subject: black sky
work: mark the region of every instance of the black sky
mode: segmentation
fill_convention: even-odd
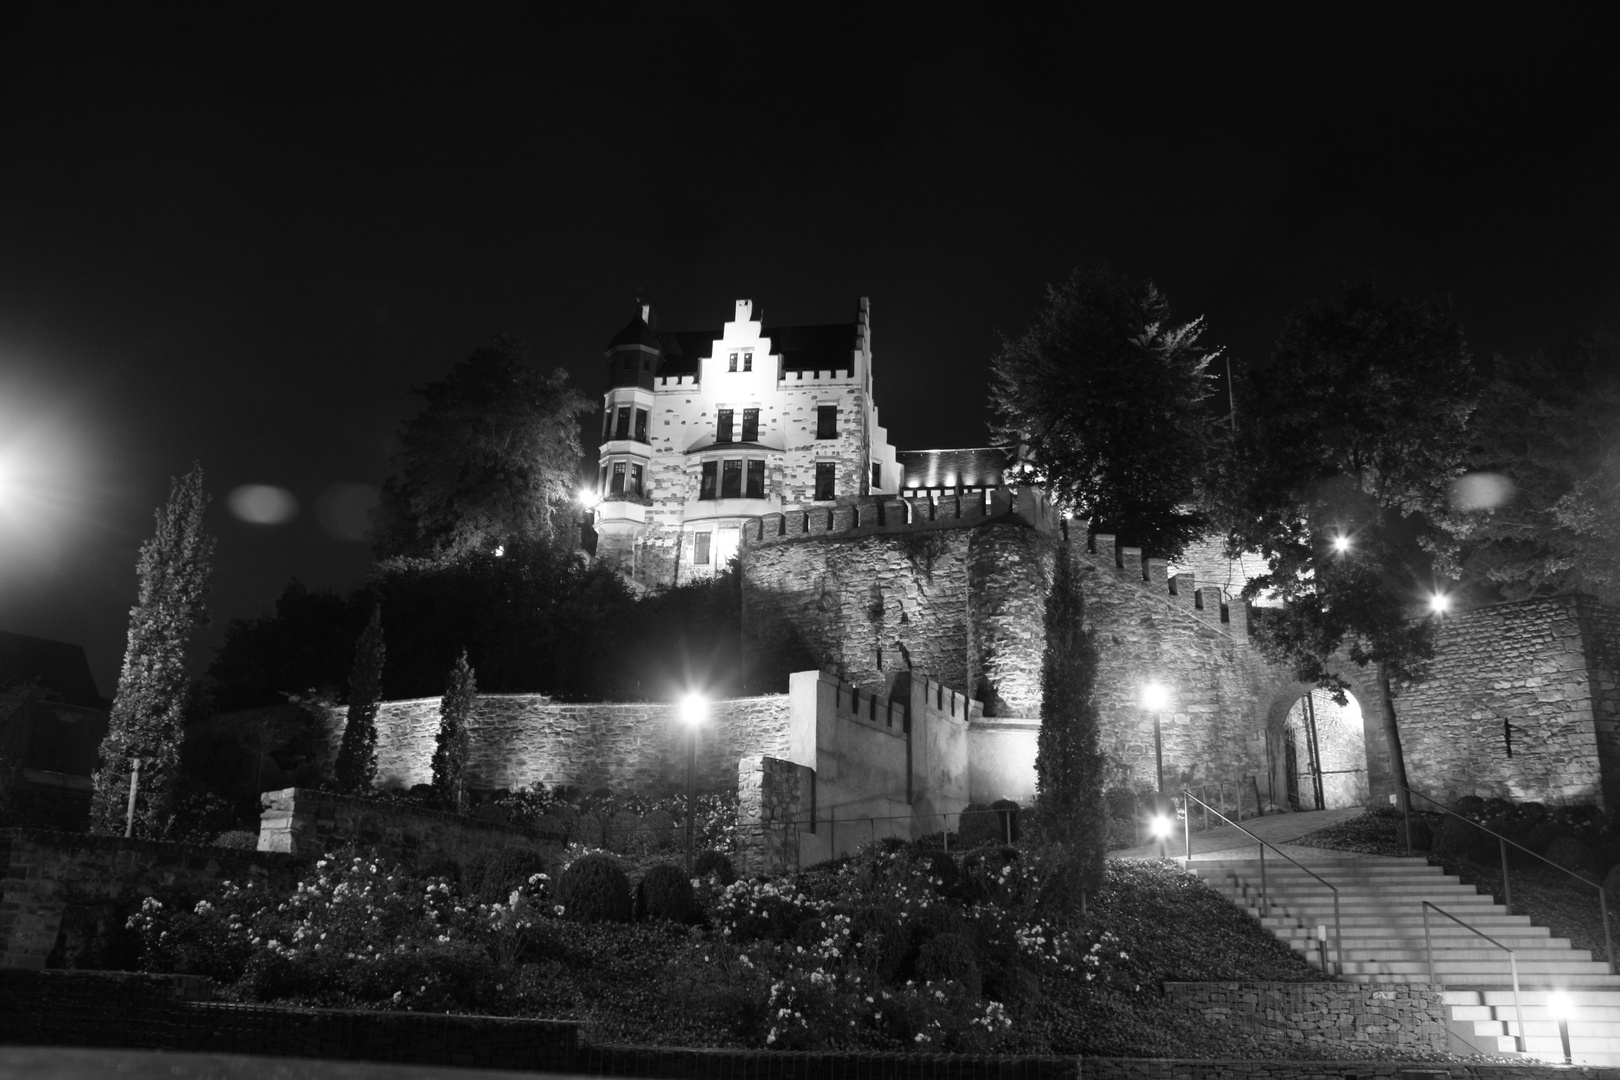
[[[112,692],[134,586],[134,556],[173,475],[200,459],[216,498],[215,619],[201,661],[227,619],[266,611],[288,578],[346,588],[368,569],[367,549],[324,530],[314,506],[333,485],[381,483],[396,426],[417,407],[409,392],[499,333],[520,337],[596,396],[602,347],[644,293],[668,329],[719,326],[736,298],[752,297],[770,322],[847,322],[860,295],[872,297],[878,405],[901,448],[982,443],[986,362],[1001,332],[1023,328],[1047,284],[1076,263],[1104,261],[1159,282],[1182,318],[1202,314],[1239,363],[1262,359],[1285,313],[1354,279],[1403,295],[1449,294],[1477,354],[1528,352],[1564,336],[1620,326],[1620,101],[1610,7],[1130,4],[1048,18],[998,5],[535,5],[530,8],[332,4],[72,5],[10,3],[0,15],[0,478],[0,618],[0,628],[84,643],[104,694]],[[288,487],[304,510],[285,526],[250,526],[227,513],[223,496],[247,482]]]

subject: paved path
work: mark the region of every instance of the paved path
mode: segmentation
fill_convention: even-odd
[[[1357,817],[1365,811],[1362,807],[1329,810],[1272,814],[1243,821],[1241,827],[1296,858],[1323,857],[1324,849],[1304,847],[1291,842],[1311,831]],[[1192,836],[1193,858],[1232,854],[1256,855],[1258,845],[1232,825],[1203,831],[1195,831]],[[1109,858],[1157,858],[1161,852],[1157,841],[1111,852]],[[1166,850],[1169,857],[1180,858],[1185,852],[1184,841],[1179,833],[1167,842]],[[1358,858],[1354,853],[1334,852],[1334,857]]]
[[[0,1046],[0,1080],[225,1080],[538,1080],[542,1073],[299,1058],[122,1049],[94,1049]],[[544,1074],[544,1080],[596,1080],[564,1074]]]

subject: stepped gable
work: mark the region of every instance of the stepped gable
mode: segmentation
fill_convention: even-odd
[[[842,500],[837,505],[763,515],[748,522],[743,529],[743,547],[755,547],[801,540],[850,539],[876,535],[899,534],[974,527],[986,524],[1021,524],[1050,534],[1058,525],[1050,503],[1033,488],[1015,488],[941,497],[937,500],[909,499],[898,496],[871,496]]]
[[[1243,642],[1248,640],[1248,606],[1242,599],[1227,597],[1219,586],[1198,587],[1192,572],[1169,575],[1167,560],[1156,558],[1143,559],[1141,548],[1118,546],[1116,536],[1109,534],[1093,534],[1084,550],[1087,561],[1101,573],[1111,573],[1119,580],[1140,589],[1148,597],[1210,628]],[[1065,537],[1071,529],[1083,535],[1089,530],[1085,521],[1076,521],[1072,524],[1065,522]]]

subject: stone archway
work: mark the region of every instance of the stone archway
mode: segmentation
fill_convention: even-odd
[[[1335,702],[1332,692],[1294,681],[1275,688],[1265,722],[1266,783],[1261,796],[1279,809],[1313,810],[1318,808],[1317,783],[1320,779],[1320,805],[1326,809],[1368,805],[1382,786],[1382,772],[1387,771],[1376,697],[1349,671],[1342,673],[1349,684],[1344,705]]]

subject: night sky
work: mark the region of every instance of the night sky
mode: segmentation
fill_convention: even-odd
[[[1158,282],[1182,319],[1201,314],[1237,363],[1261,362],[1286,312],[1358,279],[1399,295],[1449,294],[1476,354],[1525,353],[1572,334],[1620,327],[1620,86],[1612,5],[1546,11],[1481,5],[1125,5],[1050,22],[1003,5],[466,5],[126,4],[102,7],[10,2],[0,14],[0,629],[83,643],[103,694],[111,696],[135,589],[134,560],[171,477],[200,460],[215,498],[214,622],[196,652],[203,667],[226,620],[266,612],[288,579],[346,589],[371,563],[343,509],[385,477],[394,431],[420,404],[410,393],[498,334],[527,340],[537,363],[563,366],[593,399],[603,389],[602,348],[644,295],[666,329],[719,327],[737,298],[752,298],[769,324],[852,321],[859,296],[871,296],[878,406],[898,448],[983,444],[987,356],[1029,322],[1046,286],[1075,264],[1103,262]],[[255,482],[290,489],[301,511],[284,525],[253,525],[231,516],[226,495]]]

